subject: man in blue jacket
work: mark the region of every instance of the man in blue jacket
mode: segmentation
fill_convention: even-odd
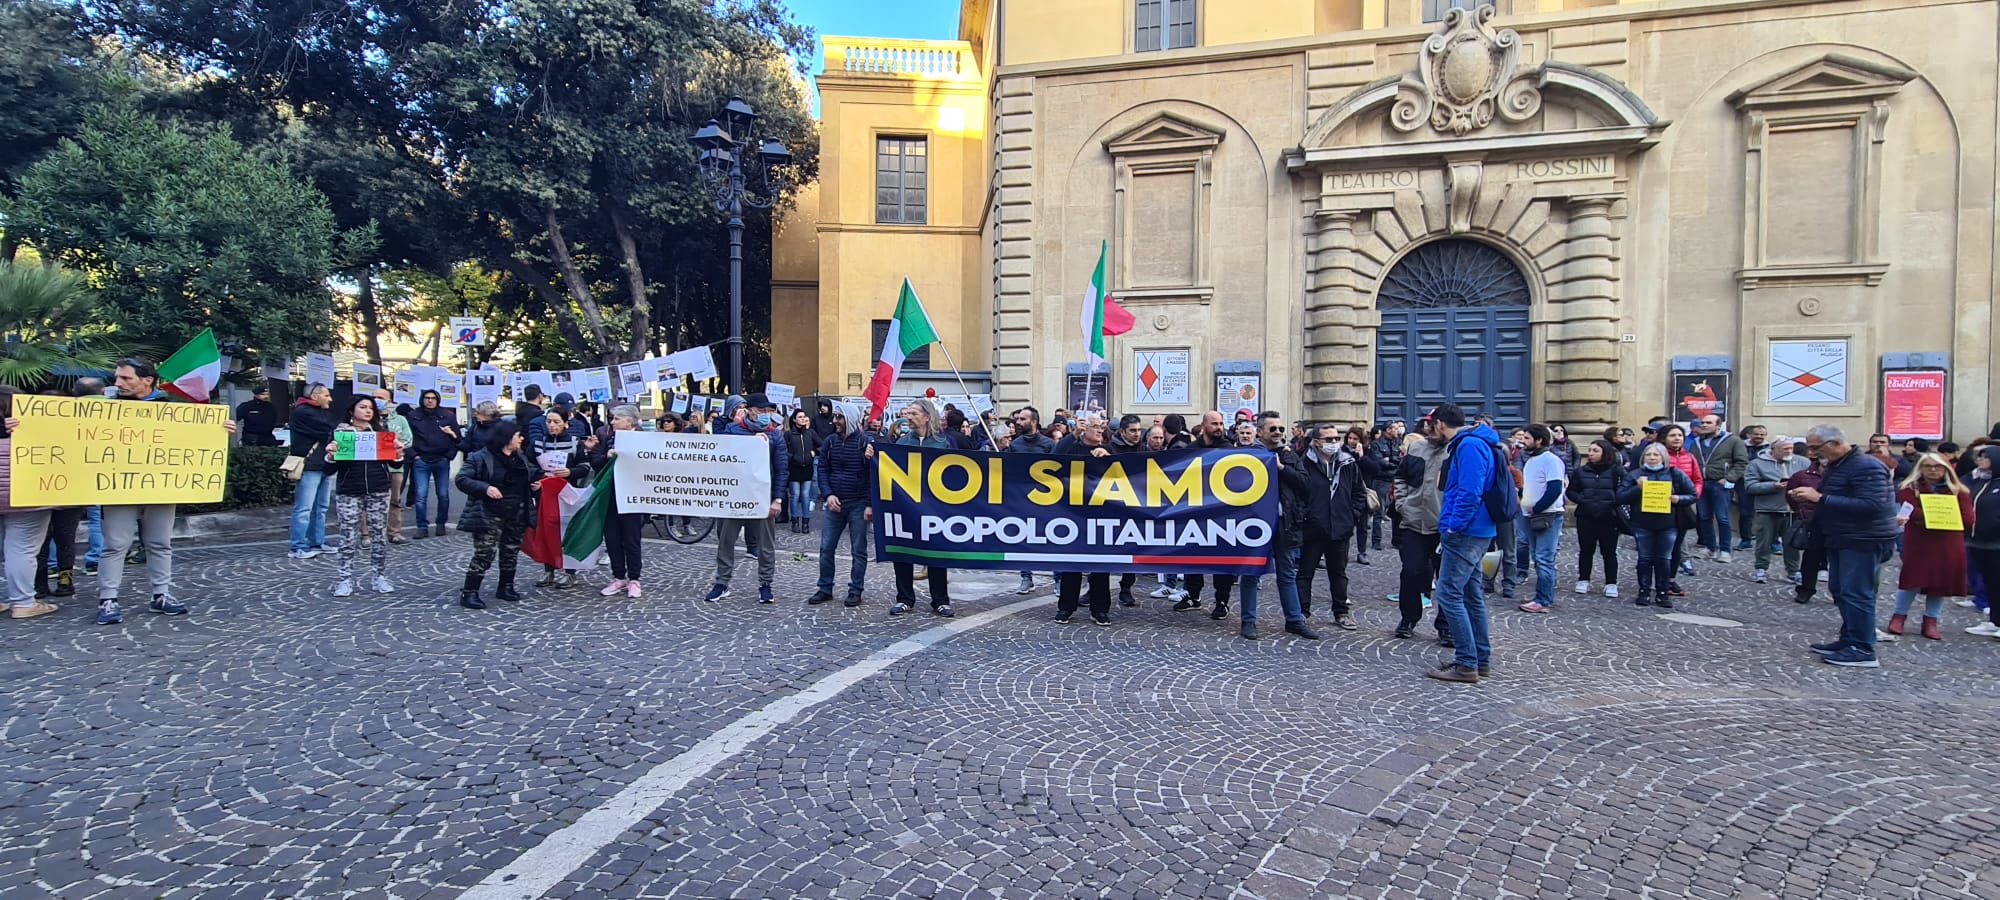
[[[1455,660],[1427,672],[1432,679],[1474,684],[1490,672],[1491,649],[1488,631],[1489,621],[1481,585],[1481,560],[1498,531],[1487,504],[1487,494],[1494,489],[1496,468],[1505,466],[1496,432],[1484,423],[1467,429],[1464,411],[1453,404],[1436,407],[1429,415],[1437,432],[1446,439],[1449,460],[1438,477],[1440,489],[1440,568],[1436,593],[1437,603],[1452,632]],[[1511,476],[1500,473],[1500,490],[1513,491]]]
[[[713,603],[727,597],[736,562],[735,546],[738,535],[747,532],[746,544],[757,553],[759,584],[759,603],[774,603],[772,588],[776,567],[773,518],[782,510],[783,497],[775,492],[789,476],[788,452],[782,437],[775,434],[782,423],[775,406],[764,393],[751,394],[732,413],[732,419],[719,433],[727,435],[754,435],[763,439],[768,451],[773,499],[765,515],[748,518],[723,518],[718,520],[717,531],[718,544],[715,583],[704,599]]]
[[[1821,425],[1809,429],[1806,440],[1809,453],[1821,460],[1824,471],[1819,487],[1791,488],[1789,495],[1801,501],[1818,503],[1813,519],[1814,530],[1824,538],[1829,589],[1839,609],[1842,622],[1840,634],[1836,641],[1811,646],[1826,662],[1844,667],[1879,668],[1874,650],[1877,585],[1880,567],[1894,554],[1900,533],[1896,520],[1895,490],[1888,469],[1854,449],[1837,426]]]
[[[825,524],[821,531],[818,590],[806,601],[812,606],[831,601],[835,574],[835,556],[843,529],[848,534],[851,556],[850,578],[844,606],[851,608],[861,606],[867,560],[867,547],[874,466],[870,457],[870,437],[860,428],[864,418],[858,406],[844,401],[831,401],[829,418],[836,430],[823,441],[815,464],[819,508],[824,511]]]

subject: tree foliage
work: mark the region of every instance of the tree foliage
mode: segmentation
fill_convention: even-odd
[[[327,278],[347,253],[325,198],[293,175],[282,161],[259,160],[219,128],[186,126],[121,105],[99,107],[88,116],[75,140],[67,140],[22,175],[17,196],[5,207],[10,228],[35,244],[43,255],[83,274],[97,291],[102,319],[171,347],[211,326],[220,341],[253,357],[281,359],[326,345],[331,333]],[[366,245],[368,234],[348,234],[348,242]]]
[[[499,298],[518,301],[526,320],[551,324],[571,363],[603,364],[717,339],[726,333],[727,267],[722,222],[698,173],[690,134],[737,94],[764,112],[761,132],[788,145],[797,160],[769,186],[780,204],[816,172],[817,155],[804,90],[789,61],[811,41],[774,0],[512,0],[506,3],[440,3],[433,0],[238,0],[220,7],[175,0],[108,0],[92,5],[94,29],[188,72],[219,75],[218,118],[256,129],[256,109],[274,109],[283,127],[269,137],[329,198],[342,227],[374,226],[382,237],[366,271],[414,267],[442,277],[466,259],[507,277]],[[768,220],[753,218],[746,267],[746,322],[768,321]]]
[[[153,349],[147,345],[123,339],[93,319],[96,298],[78,273],[29,261],[15,262],[0,261],[0,330],[7,338],[0,350],[0,382],[31,389],[43,387],[86,370],[110,370],[117,359],[130,353]]]

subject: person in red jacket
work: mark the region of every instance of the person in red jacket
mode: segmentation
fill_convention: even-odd
[[[1919,592],[1926,598],[1920,633],[1927,639],[1941,640],[1940,619],[1946,598],[1969,595],[1965,534],[1973,517],[1972,494],[1959,480],[1946,459],[1936,454],[1924,454],[1898,491],[1898,519],[1904,530],[1904,547],[1894,611],[1885,630],[1892,635],[1902,635],[1908,612]],[[1955,514],[1944,517],[1946,521],[1933,521],[1922,500],[1926,495],[1943,495],[1954,499]]]
[[[1679,424],[1668,424],[1657,433],[1658,441],[1666,448],[1669,467],[1681,470],[1694,485],[1696,495],[1701,496],[1703,482],[1702,464],[1696,455],[1685,448],[1686,432]],[[1686,560],[1683,547],[1687,533],[1692,527],[1691,522],[1688,527],[1678,528],[1673,544],[1668,586],[1663,592],[1667,596],[1680,597],[1685,595],[1675,576],[1682,574],[1695,575],[1694,567]]]

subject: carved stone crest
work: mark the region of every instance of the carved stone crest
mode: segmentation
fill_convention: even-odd
[[[1512,29],[1495,30],[1490,23],[1496,11],[1492,5],[1482,5],[1473,9],[1455,8],[1448,11],[1442,25],[1422,46],[1418,70],[1403,77],[1388,121],[1401,132],[1412,132],[1427,122],[1435,130],[1461,136],[1489,125],[1496,113],[1505,121],[1522,122],[1540,111],[1541,98],[1536,69],[1517,72],[1519,37]]]

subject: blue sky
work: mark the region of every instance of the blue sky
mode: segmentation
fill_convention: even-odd
[[[955,0],[786,0],[786,5],[801,24],[812,27],[818,36],[833,35],[910,38],[956,39],[958,31],[959,1]],[[816,74],[822,69],[822,63],[816,49],[808,71]]]

